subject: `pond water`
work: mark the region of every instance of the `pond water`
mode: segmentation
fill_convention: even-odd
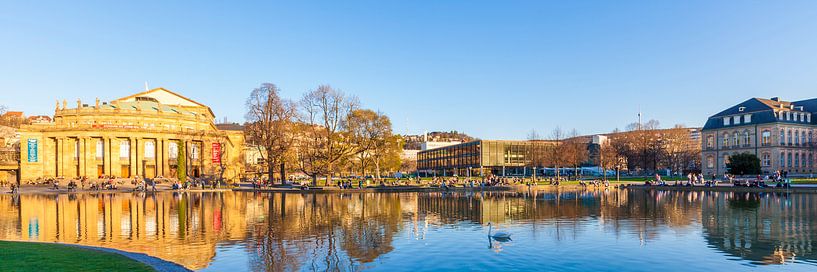
[[[475,193],[356,193],[296,194],[221,192],[197,193],[42,195],[0,195],[0,239],[71,243],[108,247],[147,254],[176,262],[194,270],[211,271],[298,271],[302,270],[447,271],[475,270],[496,271],[548,270],[567,271],[729,271],[816,271],[817,264],[817,194],[795,194],[700,192],[663,192],[612,189],[579,191],[563,190]],[[493,231],[511,232],[511,241],[496,241],[488,238],[488,222],[494,225]]]

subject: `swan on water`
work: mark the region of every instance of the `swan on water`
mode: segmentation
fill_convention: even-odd
[[[511,234],[506,232],[502,232],[492,233],[492,223],[488,222],[489,230],[488,236],[492,238],[499,239],[510,239]]]

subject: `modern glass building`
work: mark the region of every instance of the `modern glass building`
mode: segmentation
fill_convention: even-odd
[[[529,176],[533,174],[534,168],[544,169],[544,153],[547,147],[553,145],[553,141],[523,141],[501,140],[479,140],[465,143],[422,151],[418,153],[417,162],[419,176],[485,176],[489,175],[506,176]]]

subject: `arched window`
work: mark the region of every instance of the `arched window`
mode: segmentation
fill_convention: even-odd
[[[812,140],[813,132],[812,130],[809,130],[807,139],[807,143],[810,145],[812,144]]]
[[[789,130],[787,132],[787,143],[788,145],[792,145],[793,141],[792,136],[792,132],[793,131]]]
[[[806,131],[802,131],[801,134],[801,139],[800,141],[801,145],[806,146],[807,142],[806,135]]]
[[[750,139],[750,134],[748,130],[745,130],[743,134],[743,145],[745,146],[749,146],[751,142]]]
[[[763,146],[767,146],[771,144],[771,133],[769,130],[765,130],[763,131],[762,132],[762,138],[761,143]]]
[[[800,158],[799,154],[795,153],[793,155],[794,158],[793,167],[799,167],[800,163]]]
[[[706,144],[706,148],[708,149],[712,149],[714,146],[714,136],[710,135],[708,136],[707,137]]]
[[[795,130],[794,133],[794,145],[799,145],[800,143],[799,130]]]
[[[766,167],[771,166],[771,155],[767,152],[762,154],[762,158],[761,160],[762,166]]]
[[[787,162],[786,166],[790,168],[793,166],[792,161],[792,155],[794,155],[790,152],[788,153],[787,154],[787,158],[786,156]]]
[[[800,155],[801,159],[800,162],[801,162],[800,166],[805,168],[807,165],[806,155],[805,153],[801,153]]]
[[[740,146],[740,140],[738,136],[738,132],[733,132],[733,137],[732,142],[733,146],[737,147]]]

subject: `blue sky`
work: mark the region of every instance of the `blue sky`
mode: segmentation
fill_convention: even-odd
[[[1,1],[0,14],[0,104],[31,114],[53,114],[54,99],[109,100],[143,90],[145,80],[153,87],[165,87],[211,106],[218,117],[243,122],[245,99],[251,90],[266,81],[281,86],[283,95],[297,100],[305,91],[325,83],[359,97],[364,106],[390,115],[396,132],[421,133],[426,130],[459,130],[484,139],[523,139],[532,128],[545,134],[554,127],[573,128],[584,134],[608,132],[634,121],[640,107],[645,119],[658,119],[664,127],[680,124],[700,127],[708,116],[750,97],[780,97],[791,100],[817,97],[817,1],[343,1],[279,3],[240,3],[233,1],[172,1],[119,3],[115,1]]]

